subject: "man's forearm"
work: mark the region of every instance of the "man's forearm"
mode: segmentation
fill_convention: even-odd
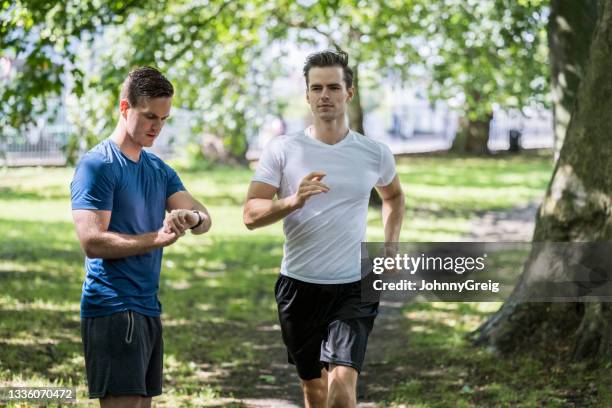
[[[277,222],[298,208],[299,208],[293,196],[292,196],[277,200],[267,199],[263,199],[253,198],[248,200],[245,206],[244,215],[243,213],[244,222],[248,229],[253,229],[265,226]]]
[[[398,242],[399,240],[402,223],[405,211],[405,202],[403,194],[399,194],[387,200],[383,200],[382,209],[382,214],[385,238],[385,242]]]
[[[89,258],[116,259],[143,254],[164,246],[158,239],[158,231],[154,232],[137,235],[122,234],[120,233],[105,231],[97,234],[88,240],[84,247],[86,254]]]

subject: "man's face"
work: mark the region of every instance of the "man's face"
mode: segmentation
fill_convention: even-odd
[[[130,106],[126,98],[120,101],[120,108],[122,115],[126,122],[126,130],[133,143],[142,147],[151,147],[153,143],[161,131],[169,115],[171,108],[172,97],[162,97],[158,98],[141,98],[135,106]]]
[[[331,121],[344,117],[347,103],[353,98],[353,88],[347,89],[343,77],[343,71],[341,67],[337,66],[331,67],[314,67],[309,70],[308,75],[309,82],[306,96],[314,116],[324,121]]]

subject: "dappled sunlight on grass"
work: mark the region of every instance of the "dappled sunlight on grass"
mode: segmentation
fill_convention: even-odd
[[[8,295],[2,295],[0,298],[0,309],[7,311],[9,310],[14,311],[26,311],[45,310],[43,311],[79,312],[80,308],[78,304],[72,303],[54,303],[46,301],[47,300],[38,299],[31,302],[21,302],[17,299],[15,299]]]
[[[23,199],[24,201],[31,200],[39,200],[62,199],[69,193],[69,185],[74,172],[74,168],[54,168],[32,167],[26,167],[22,168],[0,168],[0,196],[4,200],[8,200]]]
[[[285,365],[286,359],[279,328],[273,290],[283,252],[282,223],[251,231],[242,224],[242,205],[253,170],[225,167],[206,170],[179,170],[185,186],[210,209],[213,220],[212,233],[202,236],[187,235],[164,251],[159,294],[163,307],[165,350],[163,396],[155,399],[159,407],[198,406],[240,406],[240,398],[283,392],[282,383],[295,380],[273,374],[270,363]],[[74,169],[3,169],[0,178],[0,330],[0,384],[48,386],[54,384],[77,386],[80,404],[87,404],[79,320],[79,304],[83,274],[83,256],[72,225],[68,186]],[[501,304],[429,302],[409,304],[400,315],[396,331],[410,340],[403,347],[389,351],[385,357],[393,371],[386,405],[411,407],[452,406],[477,406],[546,405],[565,400],[561,390],[579,390],[588,375],[579,365],[561,369],[555,360],[549,366],[524,356],[503,361],[469,345],[464,337]],[[523,155],[494,158],[428,157],[401,157],[398,167],[408,206],[401,237],[404,242],[453,241],[469,233],[470,219],[481,211],[526,204],[541,197],[551,172],[552,162],[548,156]],[[371,209],[368,214],[368,240],[377,241],[384,239],[380,209]]]
[[[405,216],[400,235],[400,241],[405,242],[434,242],[455,241],[461,236],[469,232],[469,218],[441,216],[436,217],[417,215],[409,210]],[[369,241],[374,242],[379,242],[384,241],[384,230],[380,210],[370,209],[368,216],[368,225],[367,236]]]
[[[453,156],[419,157],[407,157],[399,160],[397,168],[405,193],[408,207],[433,211],[468,212],[509,208],[539,199],[543,196],[547,184],[552,173],[552,159],[548,154],[532,153],[524,155],[483,158],[468,158]]]
[[[509,188],[491,187],[489,188],[460,186],[443,188],[417,184],[412,186],[412,190],[407,190],[407,196],[414,190],[409,205],[417,208],[430,209],[433,207],[428,207],[429,203],[435,203],[433,210],[449,209],[449,210],[469,212],[488,210],[507,209],[519,204],[541,199],[544,195],[544,190],[539,188],[535,189],[522,186],[517,186]]]
[[[478,303],[438,302],[421,303],[417,306],[410,306],[404,315],[411,322],[433,325],[441,325],[451,329],[455,333],[462,335],[474,330],[480,325],[493,308],[485,302]],[[490,302],[498,308],[502,304],[499,302]],[[489,313],[482,310],[489,309]]]
[[[463,303],[455,302],[410,303],[405,308],[403,325],[409,334],[405,350],[396,350],[390,358],[399,365],[406,364],[412,367],[412,371],[404,373],[390,392],[383,406],[400,407],[424,406],[463,406],[468,407],[513,406],[523,407],[540,406],[565,406],[579,395],[585,406],[590,406],[595,402],[594,392],[584,390],[585,385],[600,377],[602,373],[586,372],[583,364],[569,363],[554,353],[533,354],[535,350],[529,350],[503,358],[470,345],[467,335],[478,327],[489,314],[501,306],[500,302]]]

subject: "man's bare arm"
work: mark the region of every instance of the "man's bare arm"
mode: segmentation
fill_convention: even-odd
[[[246,227],[250,230],[272,224],[280,220],[298,208],[292,197],[287,197],[283,199],[274,200],[274,197],[277,193],[277,188],[262,182],[251,182],[249,188],[245,205],[243,211],[243,220]]]
[[[72,212],[78,238],[85,253],[89,258],[116,259],[147,253],[155,249],[164,247],[172,244],[180,237],[174,233],[168,233],[162,230],[138,235],[125,234],[108,231],[111,215],[111,211],[87,210],[73,210]]]
[[[264,183],[255,181],[250,184],[245,205],[243,211],[243,221],[249,230],[272,224],[282,219],[289,214],[298,209],[303,207],[307,200],[312,196],[329,191],[328,187],[320,181],[326,174],[322,172],[312,172],[304,177],[298,187],[298,191],[294,195],[281,199],[273,200],[278,191],[277,187]]]
[[[405,202],[404,195],[397,174],[389,185],[382,187],[376,187],[382,198],[382,214],[385,237],[385,242],[390,243],[399,241],[400,233],[405,210]]]

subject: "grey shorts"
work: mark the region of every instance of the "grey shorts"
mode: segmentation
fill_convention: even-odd
[[[124,395],[139,395],[147,397],[153,397],[162,393],[163,350],[162,328],[160,318],[148,316],[132,311],[125,311],[106,316],[81,319],[81,332],[84,349],[87,377],[90,398],[103,398],[107,395],[119,396]]]

